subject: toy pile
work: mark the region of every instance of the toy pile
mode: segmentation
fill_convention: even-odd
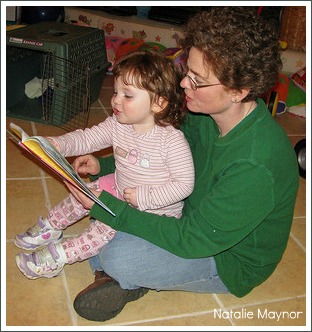
[[[123,38],[115,36],[109,36],[105,38],[106,48],[108,60],[112,65],[109,69],[110,72],[115,61],[124,55],[136,50],[152,50],[162,52],[168,57],[173,60],[176,65],[180,67],[185,68],[187,58],[185,53],[182,49],[178,47],[172,48],[167,48],[163,45],[159,43],[153,42],[145,42],[139,38]]]
[[[270,110],[273,116],[282,114],[286,112],[286,111],[297,116],[306,117],[306,68],[305,66],[293,74],[288,75],[280,73],[277,81],[270,93],[266,98],[267,103]]]

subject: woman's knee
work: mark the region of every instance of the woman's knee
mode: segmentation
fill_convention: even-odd
[[[136,270],[137,262],[135,261],[140,259],[139,255],[135,252],[136,244],[136,238],[128,234],[117,232],[114,238],[106,245],[100,250],[99,255],[100,262],[102,267],[105,272],[113,278],[119,281],[119,280],[124,278],[131,273]]]

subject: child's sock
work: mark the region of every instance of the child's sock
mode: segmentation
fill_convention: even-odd
[[[68,261],[65,250],[64,249],[62,243],[55,243],[55,249],[60,257],[61,258],[59,258],[62,263],[67,264],[68,264]]]
[[[52,230],[56,229],[52,226],[47,218],[42,218],[42,222],[44,225],[46,227]]]

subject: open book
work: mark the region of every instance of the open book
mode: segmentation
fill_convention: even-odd
[[[80,190],[91,199],[114,216],[116,215],[102,202],[94,195],[86,185],[86,184],[81,178],[75,171],[71,165],[47,139],[41,136],[30,136],[21,128],[13,123],[10,123],[10,130],[7,129],[7,131],[10,135],[18,144],[20,146],[46,165],[62,178],[70,183]]]

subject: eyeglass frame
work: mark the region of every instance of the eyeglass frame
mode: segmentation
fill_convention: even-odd
[[[185,77],[187,77],[190,81],[191,87],[193,91],[195,91],[200,88],[209,87],[213,86],[222,85],[221,83],[210,84],[206,84],[198,85],[190,75],[186,74],[185,73]],[[194,84],[195,90],[193,87]]]

